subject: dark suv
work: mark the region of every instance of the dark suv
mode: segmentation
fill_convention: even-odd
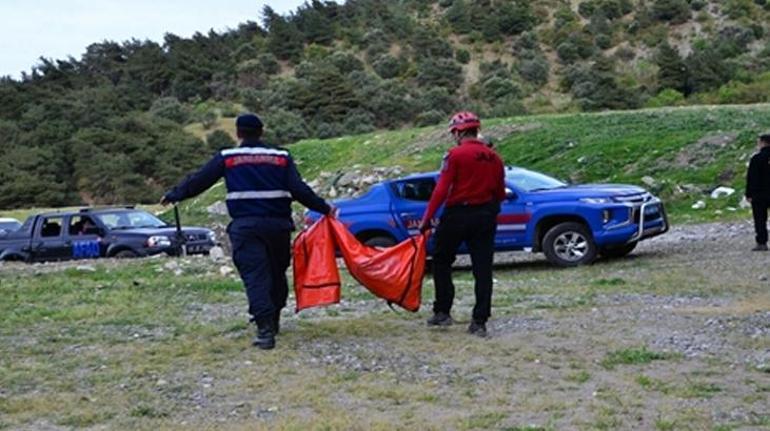
[[[13,260],[31,262],[108,257],[129,258],[149,256],[164,253],[171,255],[177,254],[183,251],[189,254],[206,254],[217,244],[214,232],[206,228],[192,227],[184,227],[178,233],[176,227],[168,224],[148,212],[130,207],[120,208],[82,209],[78,211],[44,213],[29,217],[18,230],[0,234],[0,260]]]

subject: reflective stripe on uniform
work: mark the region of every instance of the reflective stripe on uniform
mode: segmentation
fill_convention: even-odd
[[[291,198],[292,196],[289,191],[281,190],[268,190],[264,191],[253,191],[231,192],[227,194],[226,199],[229,200],[256,199],[268,199]]]
[[[240,148],[235,148],[223,150],[221,153],[224,157],[236,155],[269,155],[284,156],[288,157],[289,153],[287,151],[268,148],[260,147],[238,147]]]

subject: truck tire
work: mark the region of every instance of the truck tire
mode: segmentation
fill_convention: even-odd
[[[139,254],[131,250],[129,250],[125,249],[127,250],[122,250],[114,254],[113,257],[119,259],[137,258]]]
[[[611,259],[624,257],[633,251],[637,247],[638,242],[632,242],[634,243],[603,247],[599,252],[601,256]]]
[[[597,253],[597,248],[590,232],[585,225],[575,222],[565,222],[557,225],[550,229],[545,235],[542,244],[542,248],[548,260],[555,265],[562,267],[572,267],[589,264],[595,260]]]
[[[379,235],[378,236],[374,236],[362,241],[366,245],[372,247],[380,247],[384,248],[391,247],[397,244],[394,238],[389,236]]]
[[[22,262],[26,260],[23,256],[15,254],[8,254],[0,258],[0,261],[9,262]]]

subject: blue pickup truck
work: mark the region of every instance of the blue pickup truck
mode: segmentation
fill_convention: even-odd
[[[540,173],[517,167],[507,167],[506,172],[507,199],[501,205],[495,246],[497,251],[518,251],[543,252],[549,261],[558,266],[567,267],[592,263],[599,254],[606,257],[621,257],[631,252],[640,241],[665,233],[669,228],[664,206],[660,200],[640,187],[629,185],[602,184],[570,185]],[[387,247],[418,233],[418,225],[437,181],[438,172],[431,172],[383,182],[374,186],[364,195],[354,199],[336,201],[335,205],[339,210],[339,218],[359,240],[369,245]],[[307,212],[306,222],[311,223],[320,217],[318,213]],[[435,226],[437,218],[432,221]]]

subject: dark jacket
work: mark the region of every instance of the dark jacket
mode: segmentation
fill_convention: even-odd
[[[747,174],[746,197],[751,198],[770,199],[770,145],[763,148],[751,158]]]
[[[321,198],[302,180],[294,162],[287,150],[266,145],[260,141],[244,141],[239,148],[226,149],[219,152],[197,172],[189,176],[180,184],[165,195],[168,201],[177,202],[198,195],[215,184],[220,178],[224,177],[227,191],[226,202],[229,214],[234,220],[245,219],[265,219],[274,220],[285,226],[291,226],[291,201],[296,200],[308,208],[324,214],[330,211],[329,205]]]

